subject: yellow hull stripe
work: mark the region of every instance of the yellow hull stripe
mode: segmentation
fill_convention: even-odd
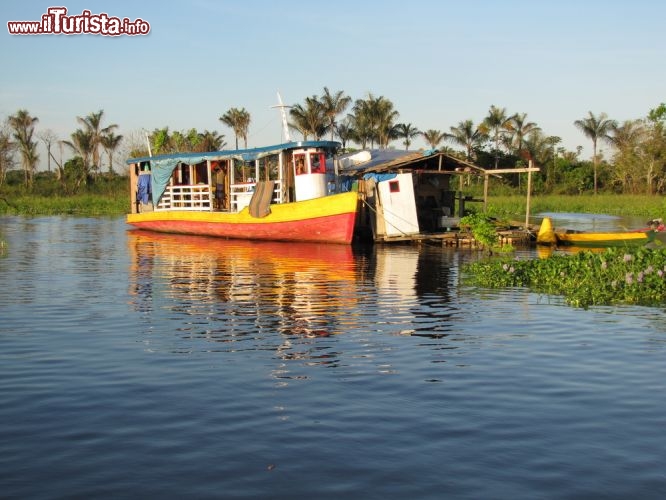
[[[145,212],[136,214],[127,214],[127,223],[176,220],[198,222],[214,222],[257,224],[289,222],[350,213],[356,211],[358,196],[356,192],[348,192],[300,202],[270,205],[271,213],[264,218],[257,218],[250,216],[248,206],[237,213],[219,212],[209,212],[177,210]]]

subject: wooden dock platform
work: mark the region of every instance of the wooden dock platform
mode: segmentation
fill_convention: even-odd
[[[439,233],[423,233],[390,237],[376,240],[376,243],[393,243],[404,242],[437,244],[442,246],[464,248],[478,248],[482,246],[473,236],[471,232],[463,231],[450,231]],[[525,229],[515,230],[510,229],[498,231],[499,243],[500,246],[510,245],[515,246],[528,246],[534,243],[534,232],[523,230]]]

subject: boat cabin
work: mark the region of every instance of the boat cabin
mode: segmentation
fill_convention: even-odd
[[[330,186],[335,185],[335,176],[332,159],[341,144],[331,141],[302,141],[261,148],[200,153],[180,153],[129,159],[130,187],[132,198],[131,214],[149,211],[215,211],[238,212],[249,206],[253,195],[259,187],[271,189],[266,201],[276,204],[307,200],[325,196],[331,192]]]

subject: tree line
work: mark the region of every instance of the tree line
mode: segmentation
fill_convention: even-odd
[[[4,182],[8,172],[20,163],[24,176],[24,184],[28,191],[32,188],[39,159],[37,138],[43,141],[47,154],[48,171],[51,172],[51,160],[55,165],[55,180],[61,184],[65,193],[76,192],[82,184],[88,181],[102,169],[101,149],[107,154],[109,172],[113,171],[113,156],[124,136],[116,134],[117,124],[102,126],[104,111],[93,112],[84,117],[77,117],[77,122],[83,126],[75,130],[68,140],[59,140],[54,132],[47,129],[35,134],[35,127],[39,120],[24,109],[20,109],[14,114],[8,117],[5,125],[0,131],[0,187]],[[68,147],[74,153],[74,158],[63,165],[55,157],[52,150],[55,145]]]
[[[543,170],[537,178],[542,192],[565,194],[577,194],[588,191],[597,193],[600,186],[609,191],[623,193],[663,193],[666,189],[666,104],[662,104],[651,110],[645,118],[626,121],[620,124],[603,113],[588,112],[587,116],[574,121],[573,125],[592,143],[592,161],[581,160],[581,147],[574,152],[557,146],[563,141],[560,137],[546,134],[536,123],[529,120],[526,113],[510,113],[504,108],[492,105],[483,119],[475,124],[473,120],[463,120],[446,131],[435,129],[420,130],[412,124],[398,121],[400,114],[388,98],[370,93],[365,97],[354,101],[342,91],[332,92],[324,86],[323,94],[310,96],[289,110],[289,127],[302,135],[304,140],[320,140],[330,133],[330,139],[338,138],[345,150],[351,141],[361,148],[388,148],[392,141],[398,140],[408,150],[418,136],[423,138],[430,148],[444,150],[485,168],[509,168],[523,166],[531,161]],[[246,147],[250,116],[245,109],[232,108],[219,119],[235,131],[237,147],[239,137],[244,138]],[[611,155],[606,159],[598,147],[603,143],[610,147]]]
[[[531,161],[542,170],[536,177],[536,190],[547,193],[572,194],[602,190],[623,193],[661,193],[666,191],[666,104],[662,103],[642,118],[619,123],[603,113],[590,113],[572,123],[592,144],[593,154],[590,162],[580,158],[581,148],[570,152],[559,146],[562,138],[545,134],[537,124],[529,120],[526,113],[510,113],[504,108],[492,105],[483,119],[477,123],[470,119],[464,120],[444,131],[436,129],[420,130],[412,124],[399,121],[400,114],[390,99],[368,93],[365,97],[354,100],[342,91],[332,92],[325,86],[322,94],[306,97],[303,102],[290,107],[288,126],[305,140],[338,139],[345,150],[353,150],[352,144],[361,149],[388,148],[397,140],[408,151],[416,138],[421,137],[430,148],[443,150],[488,169],[521,167]],[[103,126],[103,110],[76,119],[81,126],[66,140],[60,140],[49,130],[35,134],[36,117],[32,117],[27,110],[20,110],[6,120],[6,125],[0,131],[0,187],[4,181],[6,173],[20,164],[23,171],[25,187],[30,188],[38,160],[36,135],[46,146],[50,172],[51,159],[57,164],[56,177],[63,185],[77,187],[92,181],[102,170],[102,151],[106,153],[108,172],[113,172],[113,156],[124,138],[116,133],[118,124]],[[224,135],[214,131],[190,129],[185,131],[172,131],[165,127],[134,136],[126,150],[129,156],[145,156],[189,151],[196,152],[218,151],[227,147]],[[231,107],[218,120],[233,131],[236,150],[240,140],[246,149],[252,115],[244,108]],[[56,161],[50,149],[56,144],[70,150],[75,156],[62,166]],[[607,158],[600,147],[607,144],[610,154]]]
[[[345,150],[352,141],[361,148],[389,148],[392,141],[398,141],[408,150],[417,137],[421,137],[430,148],[443,150],[488,169],[523,167],[531,161],[542,169],[537,178],[537,188],[543,192],[565,194],[578,194],[591,191],[597,193],[600,187],[611,192],[639,194],[663,193],[666,189],[666,104],[662,103],[642,118],[619,123],[602,112],[597,114],[590,111],[587,116],[574,121],[573,125],[592,143],[593,154],[591,161],[580,159],[581,147],[572,152],[557,146],[562,142],[560,137],[546,134],[536,123],[529,120],[526,113],[509,113],[506,108],[491,105],[487,115],[478,124],[470,119],[464,120],[444,131],[436,129],[419,130],[414,124],[399,121],[399,113],[388,98],[368,93],[366,97],[354,101],[342,91],[332,92],[325,86],[322,94],[306,97],[303,103],[295,104],[289,111],[289,127],[302,135],[303,139],[320,140],[328,135],[332,141],[337,136]],[[239,138],[243,139],[246,147],[251,116],[244,108],[232,108],[219,119],[234,131],[237,148]],[[611,154],[607,159],[599,148],[602,143],[610,147]]]

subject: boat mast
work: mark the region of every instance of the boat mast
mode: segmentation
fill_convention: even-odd
[[[278,90],[277,95],[279,105],[272,106],[272,108],[279,108],[281,113],[282,121],[282,125],[284,138],[286,142],[291,142],[287,120],[286,112],[285,109],[292,107],[290,106],[284,105],[279,91]]]

